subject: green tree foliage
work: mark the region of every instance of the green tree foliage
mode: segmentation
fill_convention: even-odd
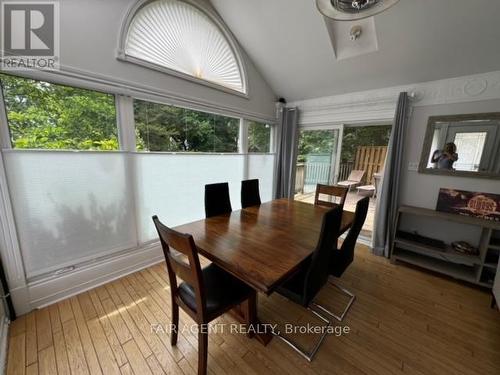
[[[117,150],[118,146],[115,105],[113,95],[82,89],[65,86],[0,74],[0,80],[2,84],[13,148],[54,149],[99,150]]]
[[[248,123],[248,142],[249,152],[264,153],[270,152],[271,129],[270,125],[253,121]]]
[[[137,148],[150,151],[187,152],[238,152],[239,120],[232,118],[161,104],[142,101],[135,101],[134,105],[136,126],[138,137]]]
[[[389,141],[391,130],[391,126],[366,126],[362,127],[346,127],[344,130],[342,145],[341,158],[342,162],[354,161],[356,153],[358,147],[363,146],[387,146]]]
[[[310,154],[323,154],[332,152],[337,141],[336,133],[331,130],[302,130],[299,137],[298,154],[298,162],[301,163],[306,161],[306,156]]]

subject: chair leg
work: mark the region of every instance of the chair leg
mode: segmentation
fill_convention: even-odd
[[[208,332],[202,332],[202,330],[200,326],[200,331],[198,334],[198,375],[206,375],[207,373],[207,366],[208,346]]]
[[[273,335],[279,338],[293,349],[299,354],[307,360],[311,362],[318,351],[323,341],[328,333],[328,328],[330,325],[330,321],[328,320],[316,311],[309,307],[308,306],[308,310],[312,312],[316,316],[324,322],[327,323],[326,324],[320,337],[316,342],[311,350],[307,351],[302,348],[297,344],[292,341],[279,333],[273,332]]]
[[[313,302],[312,303],[313,306],[317,308],[331,316],[340,322],[342,322],[353,303],[356,297],[356,296],[346,289],[340,286],[339,286],[332,282],[330,282],[330,284],[338,289],[345,294],[350,297],[350,299],[346,307],[340,316],[334,313],[322,306]]]
[[[178,336],[178,332],[179,314],[179,307],[173,300],[172,303],[172,322],[171,341],[171,345],[174,346],[176,345]]]

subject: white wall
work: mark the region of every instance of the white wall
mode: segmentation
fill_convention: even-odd
[[[500,111],[500,100],[489,100],[459,103],[423,106],[414,108],[409,124],[408,131],[406,135],[404,166],[400,196],[400,200],[403,204],[435,209],[439,188],[451,188],[472,191],[500,194],[500,180],[477,178],[431,175],[408,170],[409,163],[419,163],[429,116],[461,114],[495,112]]]
[[[87,74],[116,83],[121,83],[175,97],[184,98],[190,101],[200,102],[208,107],[216,107],[224,109],[230,112],[244,114],[248,117],[264,119],[275,119],[275,95],[243,51],[242,55],[247,69],[249,98],[246,98],[225,92],[133,64],[117,60],[117,53],[121,28],[128,11],[137,0],[64,0],[60,2],[61,35],[60,62],[64,73],[70,73]],[[195,0],[207,7],[211,7],[206,0]]]

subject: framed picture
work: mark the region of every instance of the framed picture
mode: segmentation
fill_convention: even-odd
[[[500,195],[496,194],[475,192],[451,189],[441,188],[438,197],[436,209],[438,211],[456,214],[460,215],[476,217],[488,220],[500,222]]]

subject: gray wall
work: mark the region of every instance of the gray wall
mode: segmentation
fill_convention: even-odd
[[[441,188],[451,188],[465,190],[500,194],[500,180],[496,180],[480,178],[470,178],[442,176],[423,174],[408,169],[409,163],[419,163],[429,116],[491,112],[500,111],[500,100],[488,100],[486,101],[450,104],[415,107],[409,123],[409,129],[406,137],[405,150],[400,197],[400,204],[435,209],[439,190]],[[411,216],[405,216],[401,224],[401,229],[412,231],[417,231],[424,235],[450,242],[460,240],[468,241],[477,247],[480,233],[477,227],[444,222],[440,220],[424,219]]]
[[[488,100],[486,101],[415,107],[409,123],[409,129],[406,137],[404,165],[404,170],[402,174],[402,185],[400,195],[400,200],[401,204],[410,205],[435,209],[438,193],[441,187],[500,194],[500,180],[496,180],[480,178],[470,178],[443,176],[430,175],[408,170],[409,163],[419,163],[429,115],[430,116],[460,114],[491,112],[496,112],[500,111],[500,100]]]
[[[155,89],[214,104],[252,114],[256,117],[269,118],[275,118],[275,95],[251,62],[247,55],[243,53],[248,75],[249,97],[248,99],[207,87],[159,72],[128,63],[119,61],[116,58],[121,27],[128,10],[137,0],[65,0],[60,2],[61,24],[61,65],[67,67],[97,74],[120,81],[127,81],[133,84],[145,85]],[[207,0],[197,0],[209,6]]]

